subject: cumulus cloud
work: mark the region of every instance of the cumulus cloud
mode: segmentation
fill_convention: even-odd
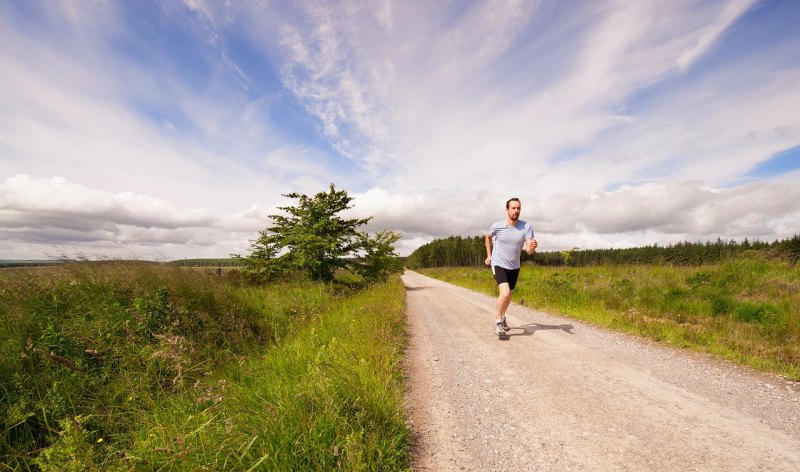
[[[130,251],[138,246],[141,257],[159,252],[161,247],[184,246],[203,252],[202,247],[212,247],[220,244],[235,248],[243,247],[249,233],[256,233],[263,212],[253,208],[222,219],[211,215],[205,208],[181,208],[165,200],[129,192],[112,193],[90,188],[70,182],[60,177],[45,179],[16,174],[0,185],[0,238],[27,247],[39,245],[51,253],[54,248],[80,246],[83,251],[92,250],[99,251],[112,249],[116,252]]]
[[[627,239],[628,244],[638,241],[670,243],[686,240],[693,241],[721,238],[732,239],[756,238],[769,241],[790,236],[800,226],[800,213],[795,203],[800,196],[800,190],[796,185],[775,183],[758,183],[729,188],[712,188],[695,181],[654,182],[638,186],[626,186],[614,191],[592,193],[588,195],[574,194],[553,199],[543,209],[541,228],[547,232],[592,235],[596,244],[598,236],[606,238],[607,246]]]
[[[512,195],[523,199],[523,216],[534,224],[543,248],[603,247],[722,238],[781,238],[797,232],[797,172],[755,178],[747,175],[758,163],[800,143],[800,57],[800,35],[781,26],[791,5],[743,0],[667,2],[596,1],[575,6],[567,2],[504,0],[464,2],[288,2],[168,0],[151,9],[130,8],[125,2],[52,3],[31,1],[27,9],[8,2],[0,4],[0,41],[16,46],[0,52],[0,257],[37,254],[49,245],[155,257],[210,256],[241,252],[291,192],[316,193],[332,182],[354,195],[353,216],[374,216],[367,229],[401,231],[400,252],[405,254],[435,237],[479,235],[504,215],[503,203]]]
[[[713,240],[719,237],[726,239],[758,239],[769,241],[790,236],[800,225],[800,209],[796,209],[796,201],[800,200],[800,187],[784,183],[758,183],[729,188],[713,188],[696,181],[650,182],[636,186],[624,186],[616,190],[587,193],[563,193],[541,200],[532,195],[522,195],[522,217],[533,225],[544,250],[560,250],[574,247],[593,248],[618,247],[642,244]],[[392,228],[402,233],[416,244],[451,235],[472,236],[484,234],[492,222],[505,219],[504,204],[507,197],[496,194],[476,194],[466,198],[461,194],[437,194],[433,200],[427,195],[393,194],[378,187],[355,196],[356,210],[359,215],[377,215],[371,226],[376,229]]]
[[[38,179],[25,175],[18,175],[7,179],[0,187],[0,209],[4,214],[3,223],[8,226],[52,226],[81,224],[94,225],[126,225],[172,229],[180,227],[208,225],[215,220],[205,211],[200,209],[180,209],[163,200],[127,192],[114,194],[90,189],[67,181],[63,178]]]
[[[182,256],[195,257],[247,253],[248,242],[270,223],[269,215],[279,213],[276,207],[255,206],[223,217],[213,217],[205,209],[186,209],[152,197],[122,192],[117,194],[87,188],[59,178],[39,179],[19,174],[0,185],[0,239],[19,248],[37,248],[39,253],[95,254],[105,256],[165,258]],[[800,226],[800,211],[796,207],[800,194],[797,186],[789,183],[757,183],[728,188],[712,188],[695,181],[653,183],[585,194],[563,193],[544,200],[523,193],[523,218],[532,223],[544,250],[630,246],[642,241],[668,243],[722,238],[771,240],[786,236]],[[374,217],[365,229],[369,231],[394,230],[404,235],[397,250],[404,255],[435,238],[483,235],[492,222],[505,218],[504,203],[509,196],[475,191],[472,195],[450,192],[399,194],[376,187],[362,193],[353,193],[353,208],[346,213],[347,217]]]
[[[497,212],[497,203],[501,210],[505,201],[495,195],[489,195],[478,192],[469,193],[459,192],[430,192],[413,194],[394,193],[378,187],[354,195],[353,208],[352,212],[359,217],[374,216],[368,227],[375,230],[392,229],[411,235],[425,235],[439,237],[455,235],[479,234],[490,226],[488,222]]]

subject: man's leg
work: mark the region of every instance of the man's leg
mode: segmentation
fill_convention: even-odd
[[[498,284],[499,293],[498,298],[496,304],[496,322],[501,322],[505,316],[505,314],[510,304],[511,300],[511,290],[508,282]]]
[[[493,267],[493,271],[498,287],[499,295],[496,304],[495,334],[500,335],[504,334],[510,329],[505,321],[505,314],[511,302],[511,293],[516,282],[518,270],[509,270],[499,267]]]

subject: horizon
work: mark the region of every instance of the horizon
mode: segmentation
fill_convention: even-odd
[[[787,237],[769,241],[757,239],[750,239],[746,238],[742,240],[716,238],[715,240],[697,241],[685,241],[671,242],[664,245],[658,243],[646,244],[640,246],[593,248],[585,248],[575,247],[568,249],[559,249],[536,251],[543,254],[579,251],[616,250],[637,249],[651,247],[657,247],[670,248],[679,245],[711,245],[719,243],[727,245],[734,244],[743,245],[746,241],[750,244],[760,244],[773,245],[800,237],[800,233]],[[200,257],[186,256],[179,258],[165,260],[161,259],[145,259],[139,258],[121,259],[100,257],[96,259],[86,258],[82,256],[74,258],[63,256],[57,258],[53,257],[46,259],[6,259],[0,258],[0,263],[11,263],[30,262],[34,263],[45,262],[79,262],[83,261],[94,262],[114,261],[168,263],[186,260],[218,260],[222,261],[233,260],[239,255],[232,254],[227,257],[204,256]],[[468,238],[481,238],[481,235],[466,236],[452,235],[433,239],[430,243],[454,237]],[[410,255],[398,256],[405,259]]]

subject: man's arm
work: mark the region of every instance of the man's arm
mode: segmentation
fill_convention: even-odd
[[[528,255],[532,255],[536,250],[537,246],[538,248],[538,243],[535,239],[531,238],[526,240],[525,250]]]
[[[485,265],[490,266],[491,264],[492,239],[491,233],[487,233],[485,237],[485,242],[486,252],[487,256],[485,260]]]

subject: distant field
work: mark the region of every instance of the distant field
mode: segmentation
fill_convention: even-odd
[[[193,259],[182,259],[170,261],[166,264],[182,267],[240,267],[244,265],[242,260],[233,258],[195,258]]]
[[[165,264],[183,267],[220,267],[224,268],[235,267],[240,267],[244,265],[241,260],[233,258],[193,258],[189,259],[179,259],[166,262]],[[60,264],[67,261],[55,260],[0,260],[0,268],[25,267],[49,266]],[[151,262],[157,264],[162,264],[162,262],[150,261],[127,261],[130,262]],[[115,261],[119,263],[124,261]],[[101,261],[104,262],[112,262],[110,261]]]
[[[0,268],[27,267],[46,266],[50,265],[59,264],[59,261],[45,260],[0,260]]]
[[[706,352],[800,381],[800,266],[787,262],[742,258],[718,264],[698,266],[637,265],[612,265],[589,267],[547,267],[524,265],[513,301],[539,309],[559,313],[598,325],[646,337],[675,346]],[[421,273],[492,295],[496,294],[496,286],[489,270],[471,267],[420,269]]]

